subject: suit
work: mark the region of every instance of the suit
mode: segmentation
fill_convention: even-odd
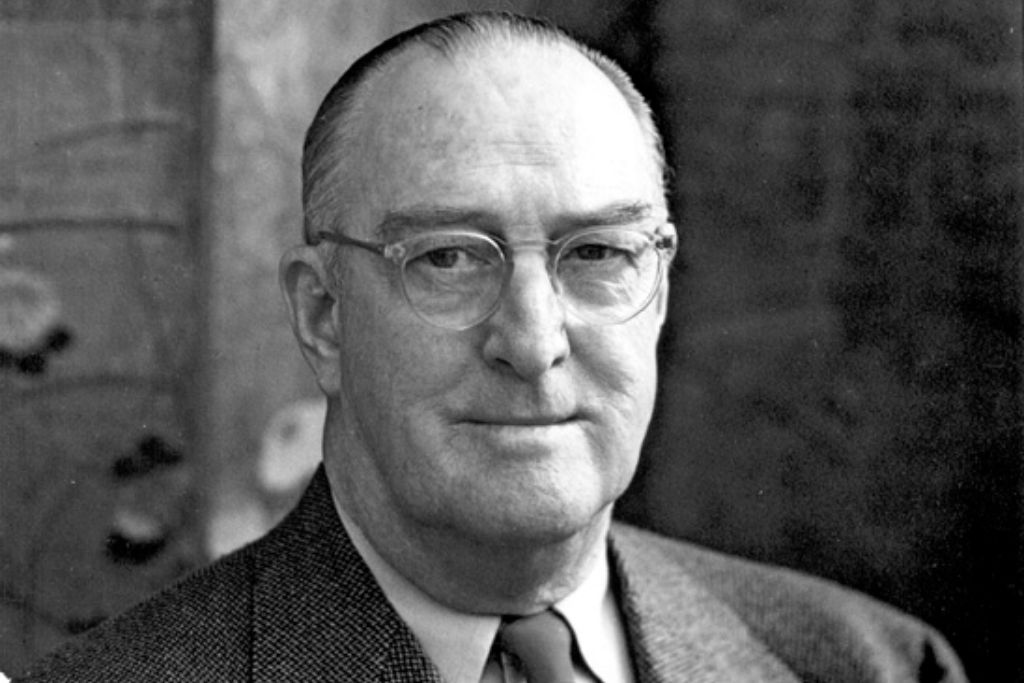
[[[201,570],[153,598],[107,621],[14,680],[96,682],[150,680],[187,681],[441,681],[413,635],[393,610],[344,531],[332,503],[326,477],[320,469],[296,509],[263,539]],[[963,681],[957,660],[942,637],[921,623],[867,597],[814,578],[737,559],[621,525],[614,525],[610,540],[613,570],[638,681],[728,682],[857,681]]]

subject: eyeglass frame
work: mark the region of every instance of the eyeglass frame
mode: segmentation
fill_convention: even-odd
[[[560,260],[563,250],[570,240],[589,233],[616,229],[616,226],[596,226],[571,232],[555,240],[540,239],[511,241],[476,230],[437,230],[435,234],[456,235],[470,235],[494,243],[502,260],[502,281],[494,302],[480,317],[465,325],[457,327],[441,324],[420,311],[410,298],[404,272],[409,252],[404,247],[405,243],[423,236],[415,235],[388,242],[373,242],[351,237],[342,233],[324,230],[316,232],[312,243],[314,247],[326,241],[338,246],[354,246],[377,254],[392,264],[398,272],[404,298],[411,309],[418,317],[433,326],[454,331],[463,331],[477,326],[492,316],[499,307],[505,295],[514,267],[514,249],[526,247],[555,247],[554,256],[548,259],[549,274],[553,279],[559,301],[562,301],[561,286],[554,274],[555,266]],[[638,230],[634,231],[649,237],[658,257],[658,273],[646,298],[627,318],[609,323],[587,323],[596,326],[608,326],[624,324],[644,311],[653,300],[664,277],[667,265],[674,258],[678,245],[678,240],[675,230],[663,231],[666,226],[673,227],[672,221],[660,221],[651,232]]]

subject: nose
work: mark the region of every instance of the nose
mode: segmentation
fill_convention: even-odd
[[[487,331],[483,351],[486,361],[490,364],[513,372],[524,380],[536,380],[550,369],[562,363],[570,355],[570,346],[565,324],[566,318],[565,311],[548,271],[546,253],[521,253],[515,261],[499,308],[484,324]]]

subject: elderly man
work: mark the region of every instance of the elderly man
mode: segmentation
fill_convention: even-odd
[[[306,243],[282,259],[281,278],[297,340],[328,401],[323,466],[293,514],[266,537],[98,629],[36,670],[40,680],[174,680],[531,681],[962,681],[957,659],[936,632],[886,606],[819,580],[730,558],[611,523],[612,508],[634,473],[656,392],[655,346],[666,313],[667,271],[677,239],[667,216],[659,138],[647,106],[617,65],[547,25],[506,14],[469,14],[421,26],[389,40],[358,61],[328,94],[307,135],[303,166]]]

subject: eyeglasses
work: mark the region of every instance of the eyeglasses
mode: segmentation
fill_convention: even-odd
[[[428,323],[451,330],[465,330],[484,321],[497,310],[514,270],[514,251],[523,249],[544,250],[550,254],[548,268],[554,289],[566,308],[584,322],[594,325],[613,325],[628,321],[647,307],[654,297],[666,268],[676,249],[676,236],[670,225],[662,224],[654,231],[609,227],[588,228],[567,235],[557,240],[529,240],[510,242],[478,232],[457,230],[432,231],[389,243],[368,242],[332,232],[318,232],[317,242],[326,240],[338,245],[359,247],[380,255],[399,268],[404,296],[415,313]]]

